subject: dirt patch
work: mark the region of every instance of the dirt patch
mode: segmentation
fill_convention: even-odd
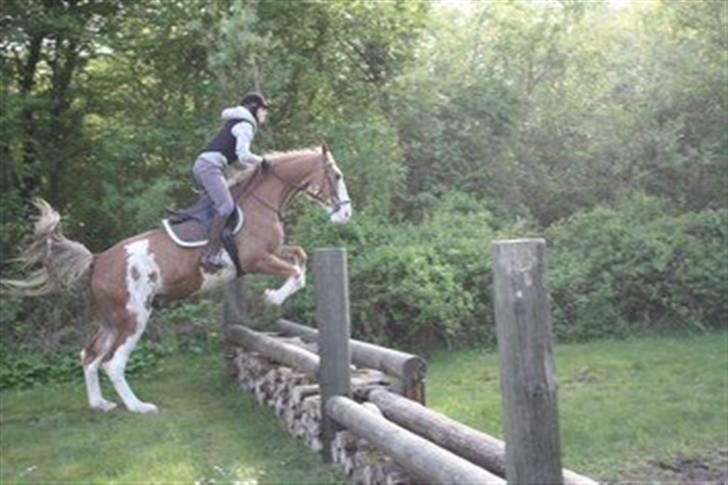
[[[616,480],[609,480],[605,483],[616,484],[639,484],[643,483],[658,484],[705,485],[711,484],[728,485],[728,449],[719,449],[707,456],[696,457],[678,456],[671,460],[646,460],[640,464],[627,470]]]

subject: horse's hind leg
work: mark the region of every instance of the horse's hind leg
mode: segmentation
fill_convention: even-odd
[[[81,358],[84,370],[84,375],[88,398],[90,407],[95,410],[105,412],[109,411],[117,407],[116,403],[104,399],[102,395],[99,383],[98,371],[102,360],[108,350],[113,336],[105,327],[101,326],[97,333],[95,334],[81,353]]]
[[[124,285],[120,287],[117,283],[109,285],[108,280],[115,281],[106,273],[107,282],[101,281],[95,288],[96,300],[100,311],[107,320],[114,333],[114,338],[102,362],[103,368],[109,377],[118,395],[130,411],[144,413],[157,412],[157,406],[140,401],[130,388],[125,376],[125,369],[130,355],[136,346],[145,329],[151,313],[151,305],[160,284],[160,271],[150,250],[148,239],[141,239],[125,245],[126,262],[123,274],[117,274],[117,281],[123,281]]]
[[[114,311],[116,333],[109,351],[103,360],[102,366],[110,379],[115,390],[125,405],[130,411],[144,413],[157,412],[157,407],[153,404],[140,401],[129,386],[125,376],[125,369],[129,358],[145,329],[149,314],[136,315],[125,308]]]
[[[124,315],[117,325],[118,331],[109,352],[104,359],[102,365],[117,393],[129,411],[140,413],[157,412],[157,405],[140,401],[131,389],[125,375],[126,365],[146,327],[146,319],[135,318],[123,310]]]

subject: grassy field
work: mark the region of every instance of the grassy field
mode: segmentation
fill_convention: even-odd
[[[148,483],[152,482],[276,484],[324,484],[345,483],[344,477],[321,464],[318,456],[287,435],[283,425],[246,395],[227,385],[221,376],[221,358],[217,355],[179,355],[168,359],[153,374],[131,380],[139,396],[160,405],[160,416],[140,416],[117,410],[106,416],[88,412],[82,383],[0,393],[0,483]],[[606,481],[661,481],[666,484],[678,479],[723,477],[728,456],[728,332],[685,338],[651,338],[555,346],[564,465],[575,471]],[[497,356],[491,349],[436,353],[429,358],[428,406],[491,434],[500,435],[501,419]]]
[[[84,384],[68,384],[0,394],[0,483],[4,485],[14,483],[144,483],[333,484],[345,484],[345,478],[321,463],[320,457],[298,441],[290,438],[284,425],[275,416],[259,407],[254,400],[223,380],[221,352],[214,355],[187,355],[168,358],[152,375],[130,379],[133,388],[142,400],[149,400],[161,407],[159,416],[135,415],[118,409],[106,415],[93,414],[86,406]],[[107,386],[105,396],[117,398]]]
[[[555,346],[555,361],[559,387],[558,393],[563,464],[572,470],[600,480],[612,482],[619,480],[642,481],[658,480],[668,484],[679,480],[728,479],[728,331],[695,337],[677,338],[644,338],[627,341],[609,341]],[[429,359],[431,370],[428,374],[428,406],[485,432],[501,437],[502,424],[498,358],[496,352],[472,350],[455,353],[439,352]]]

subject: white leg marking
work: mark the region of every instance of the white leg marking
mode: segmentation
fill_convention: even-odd
[[[103,355],[103,354],[87,364],[84,364],[84,375],[89,403],[90,407],[95,410],[103,412],[107,412],[117,407],[116,403],[104,399],[102,395],[99,383],[98,371]],[[82,363],[85,360],[85,350],[81,352]]]
[[[126,365],[130,354],[133,350],[142,332],[138,331],[119,347],[111,360],[103,365],[116,391],[128,409],[133,412],[148,413],[156,413],[158,410],[154,404],[142,402],[138,399],[129,386],[124,374]]]
[[[151,412],[157,412],[157,408],[154,404],[141,402],[133,392],[127,382],[124,374],[126,365],[130,355],[144,331],[151,312],[151,303],[160,286],[161,276],[159,268],[155,261],[154,255],[149,251],[149,241],[144,239],[131,243],[126,247],[127,257],[127,271],[126,278],[128,297],[126,309],[131,317],[135,320],[136,326],[134,334],[128,337],[126,341],[117,348],[111,360],[103,364],[103,368],[107,373],[117,393],[130,411],[146,413]]]
[[[264,296],[266,303],[273,305],[280,305],[290,296],[294,293],[305,287],[306,282],[305,267],[297,266],[298,271],[298,275],[288,278],[282,286],[276,290],[268,289],[265,292]]]

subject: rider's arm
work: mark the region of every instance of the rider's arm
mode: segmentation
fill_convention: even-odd
[[[254,154],[250,151],[250,144],[254,135],[253,127],[248,122],[240,122],[233,126],[231,131],[236,139],[236,149],[237,161],[233,163],[234,167],[243,169],[257,165],[262,161],[262,157]]]

